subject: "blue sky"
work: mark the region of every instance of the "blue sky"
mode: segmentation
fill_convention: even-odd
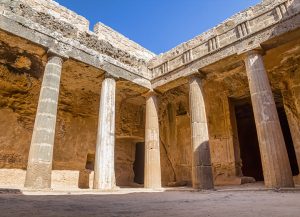
[[[92,29],[95,23],[99,21],[109,26],[148,49],[157,54],[167,51],[179,44],[188,40],[213,27],[227,18],[236,13],[260,2],[260,0],[55,0],[60,4],[72,10],[85,17],[89,20]]]

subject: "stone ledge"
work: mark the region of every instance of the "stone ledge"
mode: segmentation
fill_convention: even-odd
[[[300,192],[300,186],[293,188],[285,188],[275,189],[256,186],[250,187],[252,186],[232,186],[229,188],[218,188],[214,190],[196,190],[192,188],[188,187],[176,187],[164,188],[156,190],[151,189],[139,188],[120,188],[116,190],[107,191],[95,190],[91,189],[89,190],[83,189],[61,190],[54,189],[44,190],[33,190],[22,188],[18,189],[2,188],[0,190],[0,194],[15,195],[21,195],[35,196],[42,195],[46,196],[55,195],[67,195],[71,196],[80,195],[120,195],[136,193],[152,193],[175,192],[192,192],[202,194],[218,193],[227,192],[264,192],[269,191],[267,192],[289,193],[293,193]]]
[[[85,31],[89,31],[89,21],[85,18],[79,15],[56,2],[51,0],[19,0],[29,5],[34,9],[41,12],[46,13],[48,13],[54,17],[55,17],[73,25]]]
[[[133,55],[139,56],[144,59],[149,60],[155,56],[155,54],[149,51],[140,45],[133,41],[116,31],[100,22],[98,22],[94,27],[94,32],[98,35],[99,39],[107,41],[111,43],[115,46],[122,49],[126,50]]]

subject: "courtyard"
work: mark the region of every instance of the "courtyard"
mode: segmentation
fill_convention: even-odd
[[[196,192],[184,191],[152,192],[119,193],[109,194],[99,193],[75,194],[67,195],[62,193],[54,195],[37,195],[42,193],[35,193],[35,195],[27,195],[11,193],[6,193],[0,194],[0,217],[31,217],[35,216],[52,217],[88,217],[92,216],[111,217],[116,217],[120,216],[127,217],[153,217],[170,216],[175,217],[179,216],[194,217],[237,217],[263,217],[267,216],[278,217],[299,217],[300,203],[300,191],[279,191],[281,192],[263,190],[257,191],[251,190],[247,191],[231,190],[220,190],[216,191],[208,191]]]
[[[87,217],[92,216],[139,217],[194,217],[300,217],[300,0],[261,0],[239,13],[232,11],[222,21],[202,34],[195,25],[191,25],[198,35],[159,54],[151,51],[102,22],[84,16],[73,8],[75,1],[68,7],[59,0],[0,0],[0,217]],[[155,34],[142,33],[156,43]],[[176,22],[176,28],[182,32],[187,31]],[[184,5],[178,0],[181,13]],[[201,8],[210,1],[201,1]],[[101,2],[102,12],[108,10]],[[112,14],[115,19],[118,14],[114,9]],[[163,15],[172,16],[165,9]],[[198,24],[205,20],[197,18]],[[130,28],[138,29],[135,23]],[[218,6],[223,10],[231,8]],[[144,7],[145,12],[151,9]]]

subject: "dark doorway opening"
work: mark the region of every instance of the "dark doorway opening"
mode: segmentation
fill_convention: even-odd
[[[262,166],[260,153],[258,140],[253,111],[250,99],[242,101],[235,102],[235,112],[237,125],[238,135],[240,147],[240,154],[242,161],[242,172],[244,176],[253,177],[257,181],[264,181]]]
[[[88,189],[91,187],[89,186],[90,180],[90,175],[91,173],[94,169],[95,154],[88,154],[87,156],[85,168],[80,170],[79,173],[78,187],[84,189]]]
[[[286,146],[290,164],[293,176],[295,176],[299,174],[299,169],[295,151],[293,142],[287,118],[283,105],[277,105],[277,109],[280,122]]]
[[[135,160],[133,165],[134,175],[134,182],[140,184],[144,184],[144,168],[145,150],[145,144],[141,142],[142,143],[137,143],[136,145]]]
[[[96,154],[88,154],[87,157],[86,164],[85,168],[92,171],[94,170],[95,155]]]
[[[253,112],[250,98],[237,101],[234,101],[238,135],[240,147],[240,153],[242,161],[242,171],[244,176],[248,176],[253,177],[258,181],[263,181],[263,174],[258,140]],[[284,138],[286,147],[293,176],[299,175],[299,169],[295,151],[286,114],[284,108],[282,101],[282,96],[278,95],[275,95],[275,100],[280,123]]]

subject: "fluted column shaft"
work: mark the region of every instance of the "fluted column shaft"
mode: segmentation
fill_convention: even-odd
[[[274,188],[283,187],[294,187],[293,179],[283,135],[278,116],[275,103],[264,65],[262,55],[258,52],[254,51],[248,53],[245,58],[245,62],[248,79],[256,127],[257,131],[262,162],[265,186]]]
[[[25,183],[25,187],[38,189],[51,188],[51,178],[53,155],[53,148],[54,144],[57,110],[61,75],[63,60],[61,57],[55,56],[50,56],[46,65],[44,73],[38,105],[32,137],[29,155]]]
[[[160,145],[159,128],[158,111],[157,98],[154,92],[147,94],[146,99],[146,112],[145,135],[145,167],[144,188],[161,188],[161,175],[160,152]]]
[[[293,115],[294,117],[295,118],[290,117],[289,120],[290,129],[292,138],[293,138],[294,147],[298,163],[298,167],[300,168],[300,118],[297,118],[297,115]],[[294,101],[295,106],[296,114],[300,115],[300,78],[298,77],[297,77],[294,82],[296,83],[290,87]],[[300,175],[298,175],[299,182],[300,182]],[[293,123],[294,121],[294,125]]]
[[[213,180],[211,162],[209,144],[208,128],[207,123],[205,107],[203,95],[201,87],[201,81],[199,77],[194,76],[190,78],[189,84],[190,90],[189,96],[190,102],[191,128],[192,134],[191,142],[192,140],[192,152],[193,150],[192,159],[192,182],[193,188],[198,189],[213,189]]]
[[[99,115],[97,141],[96,148],[94,171],[95,171],[94,176],[93,189],[109,190],[116,187],[115,172],[115,122],[115,102],[116,82],[114,78],[110,77],[106,77],[102,83]]]

